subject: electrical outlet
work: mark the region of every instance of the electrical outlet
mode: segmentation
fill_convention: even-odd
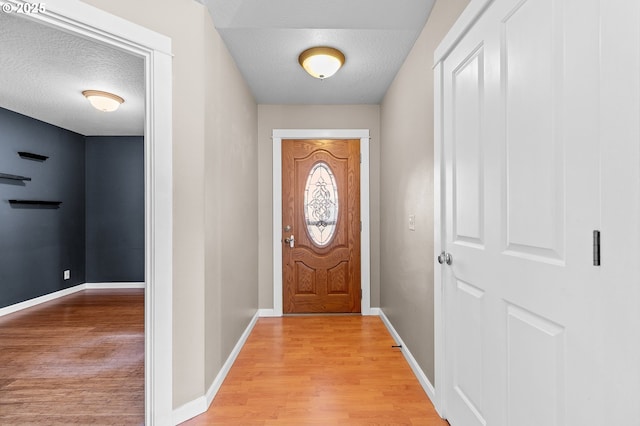
[[[63,279],[65,280],[69,280],[70,278],[70,270],[64,270],[63,275]]]
[[[415,231],[415,216],[416,215],[413,214],[409,215],[409,219],[408,222],[409,226],[409,230],[414,231]]]

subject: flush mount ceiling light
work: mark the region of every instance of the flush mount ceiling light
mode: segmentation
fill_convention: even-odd
[[[124,102],[124,99],[114,94],[102,91],[94,90],[88,90],[81,92],[89,101],[93,107],[101,111],[107,112],[111,112],[117,110],[120,105]]]
[[[345,62],[345,57],[342,52],[334,48],[321,46],[323,47],[313,47],[302,52],[299,57],[299,63],[304,68],[307,73],[316,78],[323,79],[330,77],[336,73]]]

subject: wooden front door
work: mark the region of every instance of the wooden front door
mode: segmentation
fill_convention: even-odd
[[[361,311],[360,251],[360,163],[359,140],[282,140],[282,186],[283,296],[283,313],[340,313]]]

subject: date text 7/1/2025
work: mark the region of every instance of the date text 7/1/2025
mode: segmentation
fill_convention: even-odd
[[[0,11],[3,13],[29,14],[33,14],[42,13],[46,11],[46,3],[0,3]]]

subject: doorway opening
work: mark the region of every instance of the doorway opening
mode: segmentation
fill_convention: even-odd
[[[164,424],[172,415],[172,153],[172,106],[171,42],[169,38],[80,2],[53,2],[46,5],[47,9],[24,17],[57,29],[143,58],[145,71],[144,119],[145,241],[145,383],[145,424]],[[24,2],[13,1],[16,5]]]
[[[283,271],[282,238],[284,230],[282,223],[282,139],[313,140],[319,139],[328,140],[341,140],[358,139],[361,158],[360,169],[360,193],[361,231],[360,236],[361,258],[360,266],[361,288],[361,315],[371,315],[370,296],[370,246],[369,177],[369,129],[273,129],[273,136],[273,259],[273,316],[283,316]]]

